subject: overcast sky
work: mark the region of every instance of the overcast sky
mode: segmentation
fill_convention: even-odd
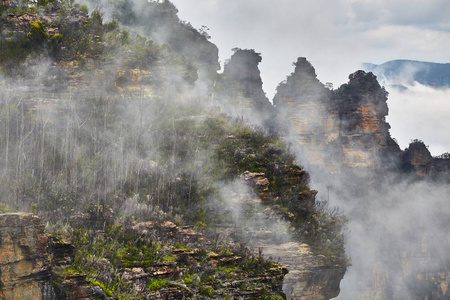
[[[261,66],[266,92],[270,97],[274,92],[275,88],[293,69],[292,64],[298,56],[303,56],[312,62],[322,83],[329,81],[337,85],[345,83],[350,72],[357,70],[360,62],[382,63],[386,61],[399,58],[441,62],[450,62],[450,0],[444,0],[269,0],[172,0],[179,10],[180,18],[189,21],[196,29],[205,24],[209,28],[212,41],[220,48],[220,59],[223,61],[231,56],[231,48],[235,47],[255,49],[263,55]]]
[[[292,63],[300,56],[306,57],[316,69],[320,81],[333,83],[335,87],[346,82],[349,74],[359,69],[362,62],[381,63],[398,58],[436,62],[450,62],[450,0],[444,0],[265,0],[172,0],[179,10],[180,19],[190,22],[194,27],[199,28],[204,25],[210,28],[211,41],[219,47],[221,62],[232,56],[231,48],[237,47],[254,49],[262,54],[263,60],[260,67],[267,96],[272,99],[276,86],[293,71]],[[402,135],[402,140],[415,139],[414,132],[396,132]],[[450,137],[448,143],[439,146],[439,150],[446,148],[450,151]],[[396,116],[389,116],[395,122]],[[446,124],[450,129],[450,124],[448,120]],[[412,113],[411,118],[416,118]]]

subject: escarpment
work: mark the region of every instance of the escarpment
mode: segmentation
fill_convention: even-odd
[[[299,154],[307,165],[323,170],[330,174],[341,174],[345,171],[373,174],[382,174],[388,172],[425,178],[448,181],[450,170],[450,160],[447,153],[433,158],[422,141],[414,140],[408,149],[402,151],[389,132],[390,126],[385,120],[388,113],[388,93],[378,82],[376,76],[369,72],[358,71],[350,75],[348,83],[344,84],[336,90],[330,90],[318,80],[313,66],[304,58],[298,58],[294,72],[283,82],[279,84],[273,103],[276,107],[276,113],[279,125],[286,133],[288,138],[301,147]]]

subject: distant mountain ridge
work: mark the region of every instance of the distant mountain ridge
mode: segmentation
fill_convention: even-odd
[[[382,64],[378,65],[370,63],[365,63],[361,66],[365,71],[369,71],[375,74],[380,81],[386,81],[392,84],[411,84],[414,82],[433,87],[450,87],[450,63],[437,63],[409,60],[404,60],[400,59],[386,62]]]

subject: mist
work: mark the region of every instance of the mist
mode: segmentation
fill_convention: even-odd
[[[439,277],[440,272],[446,273],[449,261],[448,254],[449,245],[447,241],[448,221],[447,196],[449,192],[448,186],[425,182],[414,183],[408,182],[387,182],[376,191],[369,187],[365,190],[359,191],[359,196],[336,193],[336,189],[342,191],[339,186],[332,186],[329,203],[343,207],[350,220],[348,227],[346,249],[351,258],[351,265],[341,283],[341,294],[335,299],[374,299],[379,297],[383,299],[404,299],[409,296],[417,295],[420,284],[418,280],[432,280]],[[423,274],[423,278],[417,278],[418,274]]]
[[[450,89],[446,88],[438,89],[416,83],[413,85],[405,85],[406,89],[389,88],[389,115],[387,119],[392,126],[391,131],[392,136],[397,140],[401,148],[406,148],[410,141],[417,138],[424,141],[432,155],[436,156],[450,151],[450,137],[448,133],[448,117],[450,114]]]
[[[346,248],[352,264],[342,283],[339,299],[402,299],[415,294],[414,287],[424,279],[441,283],[440,273],[448,271],[448,185],[387,172],[375,172],[365,169],[339,171],[337,165],[332,175],[317,165],[318,150],[299,147],[294,133],[285,137],[292,145],[292,154],[285,144],[268,133],[275,127],[260,129],[274,118],[274,110],[264,92],[271,96],[279,82],[291,71],[293,58],[305,54],[317,68],[318,79],[340,85],[362,60],[378,61],[395,53],[402,56],[413,45],[421,57],[430,57],[448,43],[445,25],[424,17],[417,26],[401,11],[404,1],[393,4],[377,21],[372,11],[383,11],[383,5],[360,1],[310,4],[286,0],[280,6],[268,1],[228,2],[212,1],[200,7],[195,16],[185,17],[195,25],[179,21],[171,5],[168,25],[160,28],[145,13],[146,2],[134,1],[135,24],[128,23],[123,31],[108,23],[115,15],[107,0],[96,3],[87,1],[91,8],[101,10],[88,35],[94,37],[89,51],[76,50],[68,72],[43,57],[48,49],[33,56],[13,70],[19,74],[13,79],[2,78],[0,96],[0,120],[4,124],[0,154],[1,199],[7,206],[26,211],[36,210],[45,219],[68,225],[74,212],[99,212],[107,207],[118,212],[118,222],[125,225],[151,218],[161,220],[176,220],[200,230],[212,224],[218,225],[204,230],[207,234],[216,233],[218,240],[240,242],[272,259],[283,262],[281,249],[284,245],[300,262],[325,257],[311,252],[341,254],[343,218],[339,211],[349,218]],[[414,83],[403,90],[392,90],[389,98],[391,133],[403,149],[413,139],[423,139],[435,155],[449,151],[450,141],[445,131],[450,107],[448,89],[434,89]],[[317,111],[309,111],[315,104],[327,101],[335,91],[315,81],[314,73],[310,94],[311,106],[304,106],[298,125],[314,134],[318,124],[334,129],[325,104]],[[281,187],[264,199],[245,184],[246,178],[235,179],[245,168],[266,168]],[[209,42],[209,33],[221,48],[220,58],[231,57],[226,51],[237,46],[257,50],[233,50],[252,54],[254,68],[248,77],[242,62],[218,75],[217,47]],[[335,142],[318,157],[324,161],[343,152]],[[406,39],[429,32],[425,46],[417,38],[406,42],[401,33],[406,28]],[[223,23],[216,26],[214,22],[198,25],[200,13]],[[90,51],[102,55],[103,47],[110,51],[104,61],[96,62]],[[418,0],[411,5],[411,12],[418,14],[424,7]],[[320,190],[315,203],[316,192],[308,188],[308,176],[299,165],[311,174],[311,188]],[[185,6],[197,7],[188,1],[178,4],[181,17]],[[366,150],[362,142],[353,144],[360,155]],[[235,119],[223,114],[227,110],[219,105],[228,106]],[[296,218],[298,228],[296,232],[289,221]],[[284,113],[293,112],[288,108],[278,116],[284,122]],[[432,42],[442,38],[443,43],[436,47]],[[211,30],[195,31],[206,24]],[[105,230],[106,221],[97,226]],[[214,89],[223,88],[222,95]],[[245,80],[255,83],[246,86]],[[302,239],[312,245],[301,244]],[[106,43],[96,41],[103,37]]]

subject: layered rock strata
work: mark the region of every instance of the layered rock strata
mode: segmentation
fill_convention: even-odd
[[[51,271],[54,266],[69,266],[73,261],[73,246],[51,240],[44,232],[44,227],[37,216],[23,213],[9,213],[0,215],[0,299],[5,300],[25,299],[30,300],[45,300],[68,299],[76,300],[95,299],[103,299],[105,296],[99,287],[88,285],[85,276],[81,275],[58,276]]]
[[[385,118],[388,113],[387,100],[387,93],[378,83],[374,74],[358,71],[350,75],[348,83],[333,91],[323,85],[317,78],[314,68],[305,58],[299,58],[295,64],[295,71],[282,83],[277,87],[277,93],[274,98],[274,103],[281,119],[293,140],[301,146],[305,157],[311,165],[325,168],[330,173],[340,173],[344,168],[381,170],[386,167],[385,160],[394,159],[400,155],[400,149],[390,136],[389,131],[390,127]]]
[[[41,224],[39,218],[28,214],[0,214],[0,298],[5,300],[14,299],[54,299],[54,292],[50,282],[51,272],[51,264],[48,258],[47,245],[48,239],[44,232],[44,228]]]

